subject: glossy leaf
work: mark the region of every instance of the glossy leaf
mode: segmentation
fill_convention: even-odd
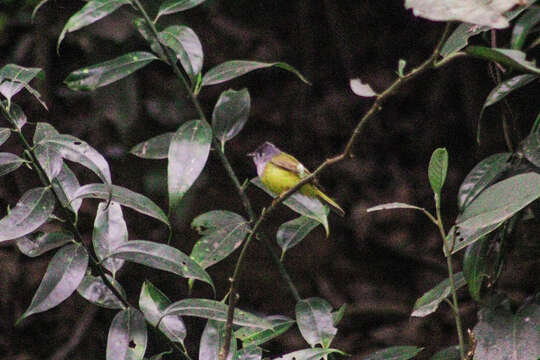
[[[446,179],[447,172],[448,168],[448,151],[444,148],[437,148],[433,153],[430,160],[428,171],[428,175],[431,187],[435,194],[440,197],[441,191],[443,186]]]
[[[19,201],[9,214],[0,220],[0,242],[13,239],[19,238],[31,233],[45,223],[53,211],[55,203],[54,197],[50,189],[46,188],[36,188],[26,191]]]
[[[471,56],[496,62],[502,65],[505,65],[519,71],[539,75],[540,73],[540,69],[532,62],[526,60],[526,54],[518,50],[496,48],[492,48],[477,46],[469,46],[464,50]]]
[[[512,153],[499,153],[490,156],[477,164],[469,173],[463,181],[458,192],[458,206],[461,212],[484,190],[505,170],[506,170],[509,164],[507,163]]]
[[[480,310],[478,315],[479,321],[473,330],[477,343],[475,351],[475,359],[503,360],[508,359],[536,359],[540,351],[540,332],[538,328],[540,321],[540,297],[537,293],[536,297],[529,299],[519,308],[515,314],[511,311],[510,306],[503,304],[496,306],[487,306]]]
[[[91,274],[87,273],[78,287],[77,292],[85,299],[95,305],[98,306],[109,309],[123,309],[124,305],[108,287],[101,277],[92,276]],[[126,297],[125,291],[119,282],[112,278],[110,275],[106,275],[108,279],[119,293]]]
[[[156,55],[146,52],[132,52],[111,60],[74,71],[64,81],[72,90],[85,91],[92,91],[98,88],[115,82],[129,75],[157,59]]]
[[[520,174],[499,182],[489,187],[480,194],[464,211],[458,218],[456,222],[456,226],[462,228],[478,229],[486,227],[493,224],[499,223],[509,218],[538,198],[540,195],[540,174],[531,173]]]
[[[58,251],[51,260],[48,266],[45,274],[33,298],[29,307],[18,321],[19,321],[33,314],[43,312],[57,306],[70,296],[77,288],[81,282],[85,274],[88,263],[88,254],[82,245],[78,244],[71,244],[65,246]]]
[[[326,300],[319,298],[308,298],[297,302],[295,309],[297,323],[300,331],[304,339],[313,347],[320,345],[324,348],[328,348],[330,345],[333,338],[337,332],[337,330],[333,324],[332,313],[332,307]]]
[[[98,207],[94,223],[94,227],[92,237],[93,245],[95,253],[98,259],[102,260],[102,265],[111,272],[114,278],[116,272],[124,265],[124,260],[111,258],[104,260],[115,249],[124,243],[128,241],[128,232],[126,223],[124,219],[120,204],[113,201],[109,203],[105,202],[101,202]]]
[[[183,68],[192,80],[201,72],[203,64],[203,50],[199,39],[195,32],[190,28],[186,26],[172,25],[160,32],[158,36],[160,42],[164,45],[172,49],[176,55],[177,59],[181,62]]]
[[[44,103],[42,102],[39,94],[32,88],[28,84],[37,76],[43,78],[43,71],[39,68],[27,68],[13,64],[8,64],[0,69],[0,92],[7,100],[9,104],[12,97],[25,88],[41,102],[46,107]]]
[[[187,10],[197,6],[206,0],[167,0],[160,6],[156,20],[163,15],[167,15]]]
[[[503,222],[493,224],[480,228],[461,228],[457,227],[457,230],[454,226],[449,233],[451,233],[455,230],[456,237],[455,242],[451,248],[451,253],[453,254],[474,243],[495,230],[501,226]],[[445,251],[445,255],[448,256],[448,255]]]
[[[181,317],[179,316],[168,316],[162,319],[163,312],[171,303],[171,302],[164,293],[147,280],[143,284],[139,298],[139,306],[145,317],[148,322],[155,327],[156,327],[159,322],[159,330],[172,341],[175,342],[183,343],[186,336],[186,329]]]
[[[0,145],[3,145],[9,138],[11,134],[11,130],[8,128],[0,128]]]
[[[330,210],[317,199],[309,197],[300,193],[295,193],[283,202],[283,203],[292,210],[300,214],[315,220],[322,224],[326,231],[327,236],[329,233],[329,228],[327,216]],[[251,180],[254,185],[261,189],[274,198],[279,195],[270,190],[262,183],[258,177]]]
[[[498,102],[504,98],[512,92],[524,86],[525,86],[539,77],[538,75],[524,74],[526,75],[519,75],[506,80],[499,84],[491,91],[486,100],[483,106],[480,114],[480,118],[482,118],[484,110],[488,107]]]
[[[147,22],[144,18],[136,18],[134,21],[135,26],[140,34],[146,41],[150,46],[151,50],[161,58],[162,60],[167,61],[167,57],[160,44],[156,39],[153,33],[151,28]]]
[[[62,154],[58,151],[56,146],[50,146],[47,144],[38,144],[34,149],[34,153],[41,167],[45,172],[45,173],[50,180],[54,179],[60,172],[63,166],[63,161]]]
[[[192,225],[203,237],[197,241],[191,253],[190,257],[205,269],[210,266],[224,259],[240,246],[250,230],[248,223],[242,216],[228,211],[215,210],[198,216],[193,220]]]
[[[19,129],[20,130],[26,124],[27,120],[27,116],[19,105],[15,103],[12,103],[9,112],[11,118],[14,122],[15,127]],[[2,104],[0,105],[6,105],[5,101],[4,101],[0,103]]]
[[[433,355],[430,359],[431,360],[461,360],[460,352],[458,344],[439,351]]]
[[[68,166],[64,163],[62,168],[60,172],[55,179],[52,180],[52,184],[56,194],[59,196],[59,199],[63,206],[67,208],[71,208],[74,213],[77,213],[83,200],[79,199],[73,199],[75,198],[74,194],[80,187],[79,181],[75,175]]]
[[[66,232],[54,232],[50,233],[39,233],[30,234],[24,237],[17,239],[16,244],[20,252],[29,257],[36,257],[74,240],[73,234]]]
[[[121,6],[131,2],[128,0],[89,0],[83,8],[70,17],[70,18],[64,27],[58,39],[57,45],[57,49],[59,49],[61,43],[67,33],[78,30],[95,22],[105,17],[113,12]]]
[[[522,48],[525,42],[526,37],[534,26],[540,22],[540,7],[534,6],[528,9],[516,22],[512,30],[511,47],[518,50]]]
[[[440,283],[435,287],[427,292],[415,302],[414,308],[411,316],[418,317],[424,317],[436,311],[440,303],[449,296],[451,292],[450,279],[446,279]],[[453,275],[456,290],[464,286],[466,283],[462,271]]]
[[[6,152],[0,152],[0,176],[6,175],[18,169],[25,161],[25,160],[14,154]]]
[[[463,273],[467,283],[467,287],[471,296],[475,301],[479,302],[481,301],[480,294],[484,279],[488,277],[487,268],[488,255],[490,246],[490,243],[486,237],[484,237],[467,248],[463,261]]]
[[[173,132],[169,132],[154,137],[146,141],[140,143],[133,147],[130,151],[130,153],[138,157],[146,159],[166,159],[168,156],[169,146],[173,137],[175,133]]]
[[[188,316],[192,316],[225,322],[227,318],[228,305],[214,300],[190,298],[175,302],[165,309],[163,315],[166,316],[175,315]],[[272,329],[272,325],[269,321],[252,314],[235,308],[233,323],[236,325],[267,329]]]
[[[199,360],[215,360],[219,358],[219,354],[225,343],[225,323],[223,322],[212,320],[208,320],[201,337],[199,352]],[[231,360],[236,359],[236,350],[237,346],[235,338],[231,336],[230,349],[226,360]]]
[[[524,140],[521,148],[524,156],[528,160],[536,166],[540,168],[540,132],[535,132],[531,134]]]
[[[250,327],[242,327],[235,331],[234,335],[243,342],[243,346],[245,347],[263,344],[280,335],[286,332],[290,327],[294,325],[295,321],[287,317],[279,315],[269,316],[265,318],[273,327],[270,329],[261,329]]]
[[[255,346],[251,346],[247,347],[244,347],[236,352],[236,356],[235,360],[261,360],[262,358],[263,349],[259,347]]]
[[[223,148],[225,143],[235,137],[243,128],[248,119],[251,105],[251,101],[249,93],[247,89],[236,91],[229,89],[229,90],[222,92],[214,108],[212,116],[212,124],[214,135],[221,143]]]
[[[169,226],[169,221],[165,213],[151,200],[145,196],[120,186],[114,185],[110,187],[104,184],[89,184],[81,187],[77,190],[73,196],[74,199],[97,198],[95,199],[109,200],[110,196],[112,201],[114,201],[132,209],[138,212],[149,216],[161,221]]]
[[[283,254],[289,249],[295,246],[301,242],[308,234],[320,224],[320,222],[306,216],[302,216],[295,219],[282,224],[279,228],[276,235],[278,244],[281,248]]]
[[[351,89],[353,92],[355,94],[362,97],[372,97],[377,96],[377,93],[367,84],[362,83],[360,79],[351,79],[349,84]]]
[[[147,347],[147,330],[143,315],[137,310],[133,308],[129,308],[119,312],[114,318],[109,329],[107,344],[106,357],[107,360],[142,360]]]
[[[310,84],[308,80],[294,68],[286,63],[280,62],[266,63],[254,61],[232,60],[221,64],[211,69],[203,76],[202,83],[203,86],[213,85],[225,82],[241,76],[255,70],[271,67],[277,67],[288,71],[294,74],[302,81],[308,84]]]
[[[171,246],[159,243],[141,240],[133,240],[125,243],[112,251],[109,257],[114,257],[137,263],[157,269],[170,272],[182,277],[204,281],[214,287],[211,278],[202,267],[193,260],[179,250]]]
[[[176,132],[173,137],[169,148],[168,159],[168,181],[169,207],[172,209],[176,207],[185,194],[193,184],[203,170],[209,155],[212,136],[211,129],[203,122],[199,120],[193,120],[182,125]]]
[[[333,353],[337,353],[342,355],[346,355],[342,351],[335,349],[330,349],[315,348],[311,349],[307,349],[295,351],[287,354],[273,360],[320,360],[326,358],[326,356]]]
[[[362,358],[361,360],[407,360],[413,358],[424,349],[413,346],[396,346],[388,348],[384,349]]]

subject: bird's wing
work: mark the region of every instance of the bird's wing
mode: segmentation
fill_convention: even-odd
[[[286,170],[293,172],[301,178],[303,178],[309,175],[310,171],[303,166],[297,159],[290,155],[283,153],[275,156],[271,159],[271,163],[276,166],[280,167]]]

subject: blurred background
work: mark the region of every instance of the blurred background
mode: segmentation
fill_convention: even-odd
[[[496,105],[485,112],[480,145],[475,140],[478,117],[485,98],[495,85],[486,62],[464,58],[412,82],[395,95],[369,124],[354,148],[355,158],[336,165],[321,175],[320,184],[347,212],[345,219],[330,215],[331,236],[327,238],[319,227],[300,244],[287,252],[284,262],[303,297],[321,296],[337,308],[347,302],[348,309],[333,345],[353,355],[353,359],[391,345],[414,345],[426,347],[420,358],[426,358],[443,347],[457,344],[454,321],[445,303],[437,313],[425,318],[409,318],[415,299],[448,276],[437,229],[418,212],[399,210],[366,214],[366,208],[386,202],[406,202],[433,210],[433,197],[427,178],[427,166],[433,149],[446,146],[450,155],[450,166],[442,203],[447,229],[457,216],[456,196],[460,183],[475,164],[490,154],[506,151],[500,116],[504,106]],[[277,69],[257,71],[227,83],[205,88],[199,96],[208,117],[222,90],[249,88],[252,101],[250,118],[241,134],[227,144],[226,152],[241,181],[255,176],[255,168],[246,154],[269,140],[313,169],[325,159],[341,152],[354,127],[372,102],[354,95],[349,88],[349,79],[358,77],[380,92],[396,78],[399,58],[407,61],[406,72],[428,58],[445,25],[416,18],[397,0],[382,1],[306,0],[279,2],[268,0],[209,0],[193,10],[163,18],[162,25],[185,24],[198,34],[204,49],[204,71],[229,59],[288,62],[313,82],[309,87],[290,73]],[[168,66],[155,62],[130,77],[91,93],[76,93],[61,83],[71,71],[147,47],[132,25],[134,11],[127,6],[88,28],[67,35],[57,56],[56,40],[68,18],[85,4],[81,1],[52,0],[39,11],[33,24],[29,16],[36,1],[0,0],[0,66],[10,63],[45,69],[46,80],[34,83],[50,108],[48,112],[26,93],[15,97],[32,122],[47,121],[61,132],[79,136],[101,152],[110,161],[114,183],[145,194],[167,209],[166,161],[141,160],[129,154],[130,147],[155,135],[176,130],[180,124],[195,117],[195,112]],[[14,328],[14,323],[28,305],[53,253],[30,260],[10,246],[0,248],[0,359],[104,359],[108,328],[115,311],[98,309],[76,294],[53,310],[32,316]],[[174,215],[175,236],[172,244],[188,254],[199,236],[189,225],[195,216],[213,209],[226,209],[245,215],[241,204],[218,159],[212,152],[207,166]],[[294,315],[294,300],[261,244],[252,244],[239,286],[239,307],[256,313]],[[517,303],[538,290],[540,266],[536,254],[515,250],[500,284]],[[128,263],[118,277],[135,303],[143,280],[148,279],[175,301],[187,296],[187,281],[167,273]],[[511,136],[515,146],[527,133],[538,111],[539,87],[537,82],[511,95]],[[14,205],[27,188],[38,185],[38,179],[28,168],[22,168],[0,180],[0,214],[4,216],[8,205]],[[158,222],[124,208],[130,238],[166,242],[168,230]],[[271,357],[308,346],[294,328],[265,346]],[[226,294],[237,253],[209,269],[221,298]],[[86,241],[90,242],[97,201],[85,200],[79,214],[80,226]],[[188,333],[186,345],[195,359],[204,320],[186,318]],[[264,234],[274,242],[278,226],[296,216],[283,206],[264,226]],[[474,327],[477,309],[465,291],[459,292],[465,329]],[[246,191],[257,209],[267,206],[272,199],[252,186]],[[82,167],[72,165],[83,185],[97,180]],[[21,147],[12,137],[1,150],[21,154]],[[153,354],[167,347],[152,336],[147,354]],[[197,283],[193,296],[212,297],[210,288]],[[521,239],[538,237],[530,228],[518,230]],[[161,2],[145,1],[152,14]],[[508,38],[508,30],[496,33],[502,43]],[[475,37],[473,43],[488,44],[482,37]],[[461,254],[457,255],[456,266],[460,269]],[[30,136],[34,127],[26,125]]]

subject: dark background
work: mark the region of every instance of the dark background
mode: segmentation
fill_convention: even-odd
[[[433,197],[426,175],[430,155],[436,147],[446,147],[450,155],[450,167],[443,197],[443,213],[447,229],[457,215],[456,196],[459,185],[473,165],[491,153],[506,151],[501,129],[502,105],[488,109],[483,119],[484,129],[480,145],[475,142],[475,130],[482,103],[494,85],[486,62],[466,58],[457,60],[439,71],[428,72],[399,91],[371,121],[354,148],[355,158],[334,166],[320,176],[320,182],[347,212],[346,218],[330,217],[331,235],[327,240],[321,227],[288,252],[284,262],[303,297],[321,296],[336,308],[347,302],[348,310],[333,345],[353,355],[353,359],[390,345],[415,345],[425,347],[423,358],[446,346],[457,344],[453,317],[445,303],[437,313],[425,318],[409,318],[415,300],[447,276],[438,230],[418,212],[399,210],[366,214],[367,207],[388,202],[406,202],[433,210]],[[278,69],[261,70],[222,85],[204,88],[200,97],[208,117],[221,91],[248,87],[252,100],[251,117],[240,135],[227,144],[227,154],[241,181],[255,176],[255,168],[245,155],[266,140],[299,158],[309,168],[314,168],[326,158],[339,153],[371,101],[351,94],[348,79],[358,77],[380,92],[396,78],[398,59],[406,59],[408,71],[429,56],[445,25],[413,17],[399,1],[211,1],[179,15],[164,17],[162,25],[184,24],[193,28],[200,38],[205,52],[204,71],[229,59],[285,61],[301,71],[313,84],[309,87],[289,73]],[[141,160],[129,154],[130,147],[155,135],[173,130],[196,115],[167,65],[155,62],[124,80],[91,93],[75,93],[61,83],[71,71],[136,50],[146,50],[146,45],[132,26],[133,12],[127,7],[85,29],[67,35],[57,56],[56,40],[67,19],[85,3],[80,1],[56,0],[45,5],[32,24],[29,17],[31,10],[23,1],[0,1],[0,67],[8,63],[45,68],[47,80],[35,83],[50,107],[47,113],[28,94],[15,97],[32,122],[48,121],[60,131],[82,138],[110,160],[114,183],[144,193],[166,210],[166,161]],[[53,253],[29,260],[10,246],[0,248],[0,359],[104,359],[108,328],[115,311],[98,309],[76,294],[51,311],[30,317],[15,328],[13,324],[29,304]],[[189,226],[196,215],[215,209],[226,209],[245,215],[240,202],[216,155],[212,153],[204,171],[174,216],[174,245],[188,254],[199,235]],[[240,283],[240,308],[258,313],[294,316],[294,301],[262,245],[252,244]],[[538,259],[531,254],[515,252],[500,284],[517,303],[538,289]],[[128,263],[119,277],[134,303],[144,279],[149,279],[174,301],[187,297],[186,280]],[[538,83],[510,96],[513,145],[526,134],[538,112]],[[0,180],[0,209],[14,205],[25,190],[38,185],[36,175],[23,167]],[[166,242],[167,229],[160,223],[125,208],[130,238]],[[272,357],[308,346],[294,329],[265,346]],[[226,293],[236,255],[210,268],[220,298]],[[80,211],[80,226],[86,241],[90,241],[97,202],[86,200]],[[187,347],[196,359],[203,320],[187,318]],[[280,224],[296,216],[285,208],[273,215],[262,230],[272,241]],[[475,326],[477,308],[465,291],[460,294],[465,329]],[[247,193],[258,209],[269,204],[271,199],[252,186]],[[96,182],[96,178],[81,166],[73,165],[82,183]],[[197,283],[194,297],[212,297],[209,287]],[[166,349],[152,334],[147,354]],[[1,150],[20,153],[22,147],[12,138]],[[501,42],[508,38],[508,31],[497,33]],[[522,231],[521,238],[531,238],[535,234]],[[160,2],[147,1],[150,9]],[[472,42],[486,44],[479,36]],[[30,137],[34,126],[26,125]],[[455,265],[460,269],[460,253]]]

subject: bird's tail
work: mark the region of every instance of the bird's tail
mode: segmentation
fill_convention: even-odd
[[[318,189],[317,190],[317,195],[319,198],[321,200],[327,205],[329,206],[331,210],[335,212],[338,216],[344,217],[345,215],[345,211],[333,200]]]

